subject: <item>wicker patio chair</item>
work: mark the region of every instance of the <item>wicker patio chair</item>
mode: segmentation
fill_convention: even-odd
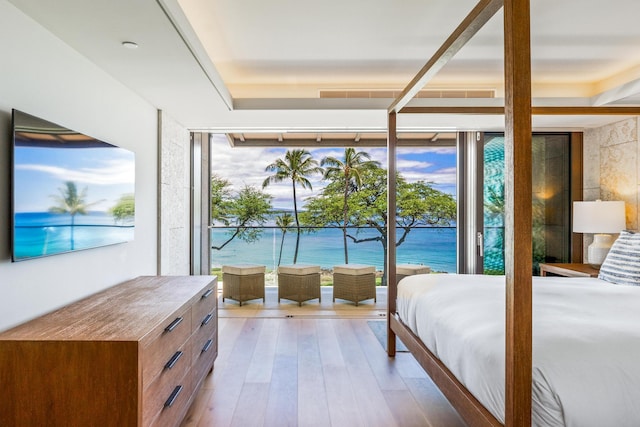
[[[266,267],[262,265],[246,264],[239,264],[237,265],[225,265],[222,267],[223,277],[223,290],[222,301],[228,298],[239,302],[240,307],[244,301],[262,298],[264,304],[265,299],[265,271]]]
[[[320,278],[320,266],[312,265],[296,265],[284,266],[278,267],[278,301],[285,299],[295,301],[301,306],[303,302],[316,299],[321,303]]]
[[[430,267],[422,265],[412,264],[398,264],[396,267],[396,281],[398,284],[402,278],[409,276],[419,274],[429,274],[431,271]]]
[[[333,301],[335,302],[336,298],[347,300],[353,302],[358,306],[359,302],[365,300],[373,298],[376,303],[375,267],[358,264],[347,264],[334,266],[333,271]]]

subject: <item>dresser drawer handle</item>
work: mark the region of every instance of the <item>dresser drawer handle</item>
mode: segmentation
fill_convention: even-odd
[[[182,357],[183,353],[182,351],[177,351],[165,365],[165,369],[172,369],[181,357]]]
[[[213,317],[214,316],[210,313],[211,314],[207,314],[201,323],[201,326],[204,326],[208,324]]]
[[[183,320],[183,318],[181,317],[179,317],[174,320],[164,329],[166,333],[167,332],[170,332],[174,330]]]
[[[208,297],[212,294],[213,290],[212,289],[208,289],[201,297],[201,299],[204,299]]]
[[[213,343],[212,339],[209,339],[205,344],[202,349],[201,352],[203,353],[208,351],[211,347]]]
[[[169,397],[164,404],[164,408],[167,408],[172,406],[180,393],[182,392],[183,386],[179,385],[174,388],[174,389]]]

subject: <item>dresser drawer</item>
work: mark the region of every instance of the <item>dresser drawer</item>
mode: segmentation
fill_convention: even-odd
[[[215,309],[205,317],[209,321],[201,323],[199,328],[194,332],[190,340],[192,348],[193,363],[198,358],[201,352],[209,350],[210,345],[207,345],[208,340],[217,335],[217,309]]]
[[[197,386],[203,377],[207,374],[213,363],[217,355],[217,333],[209,338],[202,347],[193,347],[193,351],[194,357],[192,370],[193,380],[194,384]]]
[[[192,310],[192,332],[195,332],[199,328],[201,323],[205,320],[205,317],[217,307],[217,288],[216,283],[212,283],[202,291],[198,300],[193,303]]]
[[[191,353],[191,347],[186,343],[170,357],[165,363],[159,374],[146,390],[143,394],[143,415],[144,425],[149,425],[149,422],[157,417],[160,412],[171,407],[182,399],[178,399],[182,394],[189,395],[189,388],[191,384],[189,379],[185,380],[185,376],[189,377],[189,371],[191,367],[192,358]],[[174,391],[178,386],[182,386],[177,396],[175,396],[175,403],[168,405],[170,397]]]
[[[155,417],[149,425],[155,427],[175,427],[184,416],[188,408],[189,403],[194,391],[191,372],[187,372],[175,386],[168,389],[165,394],[161,396],[161,405]]]
[[[147,388],[162,371],[166,363],[179,349],[183,347],[191,334],[191,309],[189,306],[168,319],[154,331],[155,337],[143,351],[142,357],[143,379],[143,389]]]
[[[201,383],[206,376],[213,365],[214,360],[216,359],[217,349],[217,343],[214,338],[211,347],[207,352],[200,353],[200,355],[193,365],[191,369],[192,380],[195,387],[199,387]]]

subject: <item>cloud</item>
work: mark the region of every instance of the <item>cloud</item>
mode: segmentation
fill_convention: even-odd
[[[444,168],[433,172],[423,172],[411,171],[402,173],[406,180],[410,182],[414,182],[420,180],[427,182],[433,183],[439,185],[455,185],[457,181],[456,176],[456,168]]]
[[[238,189],[245,185],[261,188],[263,182],[271,173],[264,170],[266,166],[286,154],[287,148],[271,147],[231,147],[224,135],[213,135],[212,140],[212,172],[231,182],[234,189]],[[445,191],[451,191],[451,186],[455,189],[456,177],[456,168],[443,168],[434,155],[454,156],[456,152],[455,147],[399,147],[397,153],[397,163],[398,169],[409,183],[421,180],[435,183]],[[293,209],[291,180],[278,183],[272,183],[263,190],[273,197],[272,203],[275,208]],[[319,176],[309,177],[313,187],[313,192],[296,186],[299,207],[304,206],[304,200],[322,190],[327,185]],[[336,147],[308,148],[306,148],[319,163],[324,157],[331,156],[341,159],[344,155],[344,148]],[[387,166],[387,150],[383,147],[355,147],[370,154],[372,160],[379,161],[383,168]]]
[[[435,165],[433,164],[435,163],[422,161],[406,159],[397,159],[397,170],[404,174],[406,170],[417,169],[427,169]]]
[[[114,160],[105,161],[101,167],[75,169],[39,164],[21,164],[16,166],[16,169],[40,172],[51,176],[59,180],[66,181],[71,181],[79,183],[97,185],[133,184],[135,181],[135,165],[133,161]]]
[[[263,181],[273,173],[265,170],[266,166],[285,155],[287,149],[275,147],[231,147],[223,135],[213,135],[211,160],[212,173],[230,181],[234,189],[241,189],[245,184],[257,188],[262,188]],[[263,190],[273,197],[272,203],[275,208],[293,208],[292,199],[292,187],[290,179],[282,182],[270,184]],[[323,188],[325,184],[319,175],[309,178],[313,188],[313,192],[307,189],[303,189],[299,186],[296,187],[299,205],[303,205],[304,198],[316,193]],[[319,162],[328,150],[314,150],[309,150]]]

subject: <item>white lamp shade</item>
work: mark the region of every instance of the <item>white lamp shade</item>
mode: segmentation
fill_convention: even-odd
[[[625,206],[623,201],[599,201],[590,201],[574,202],[573,207],[573,231],[579,233],[619,233],[626,228]]]

